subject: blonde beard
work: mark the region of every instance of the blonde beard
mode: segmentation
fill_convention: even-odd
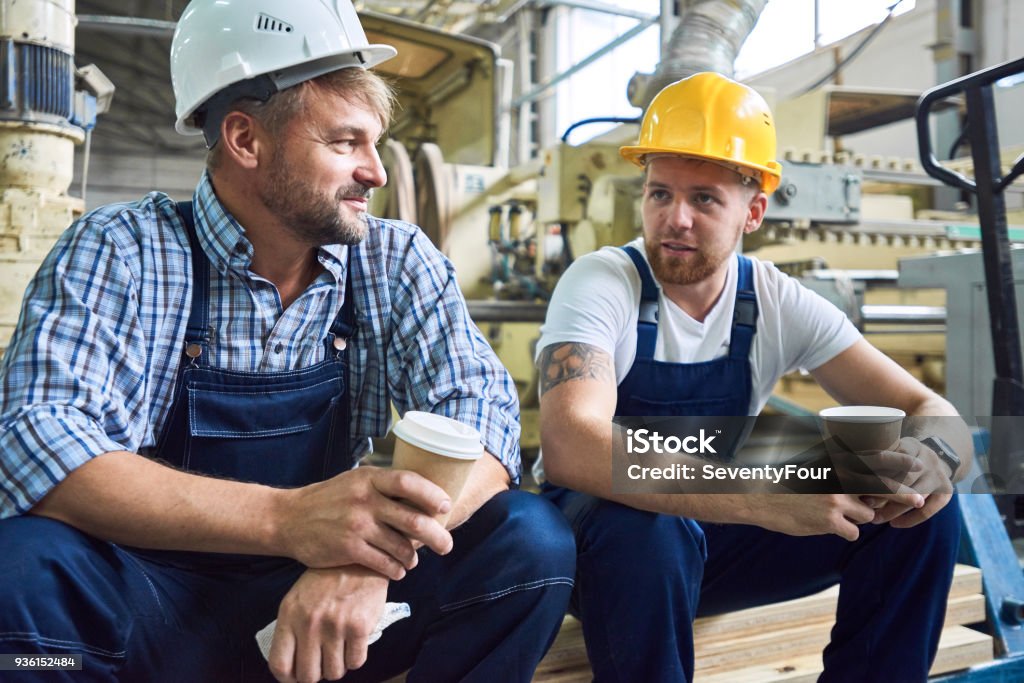
[[[657,243],[652,244],[645,236],[644,244],[647,257],[655,277],[659,283],[674,285],[689,285],[704,281],[718,271],[721,266],[732,256],[742,234],[742,227],[737,234],[737,239],[732,248],[712,253],[702,250],[698,251],[689,263],[675,263],[667,262],[663,257],[663,253]]]

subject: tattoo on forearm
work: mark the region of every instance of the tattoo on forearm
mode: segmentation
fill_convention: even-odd
[[[571,342],[547,346],[542,352],[538,364],[540,375],[540,392],[542,396],[549,390],[568,381],[579,379],[595,379],[601,381],[611,381],[614,385],[615,375],[609,355],[604,351],[592,345],[580,343]]]

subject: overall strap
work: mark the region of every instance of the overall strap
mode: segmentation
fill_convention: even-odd
[[[332,346],[335,350],[340,351],[346,347],[348,342],[355,334],[358,326],[353,291],[352,261],[351,254],[354,247],[348,246],[346,256],[345,287],[343,304],[330,329],[331,334],[327,340],[328,346]]]
[[[738,278],[729,352],[730,357],[744,359],[748,358],[753,339],[756,332],[756,326],[758,315],[758,307],[753,278],[753,268],[752,261],[741,254],[737,254],[738,266]]]
[[[637,328],[637,359],[653,359],[655,351],[657,338],[658,304],[659,290],[648,265],[646,261],[637,249],[631,246],[621,247],[632,261],[640,277],[642,286],[640,307]]]
[[[185,224],[190,246],[193,275],[192,303],[186,330],[186,354],[195,361],[207,349],[209,342],[209,263],[197,236],[195,225],[193,205],[191,201],[177,202],[178,211]],[[194,345],[198,345],[198,354],[191,347]]]

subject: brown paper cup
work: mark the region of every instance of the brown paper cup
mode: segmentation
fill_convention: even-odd
[[[902,424],[905,414],[903,410],[882,406],[843,406],[821,410],[819,415],[827,449],[831,452],[846,451],[854,453],[872,451],[890,450],[897,446],[901,436]]]
[[[479,434],[475,429],[446,417],[422,412],[410,411],[393,427],[396,438],[392,467],[417,472],[446,491],[454,506],[460,495],[475,463],[484,454]],[[438,521],[446,521],[449,515],[437,515]]]

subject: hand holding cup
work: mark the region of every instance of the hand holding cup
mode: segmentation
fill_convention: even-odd
[[[837,474],[848,492],[867,494],[899,493],[908,486],[912,472],[921,469],[914,456],[900,449],[901,431],[905,412],[899,409],[881,406],[841,406],[821,410],[819,415],[826,448],[837,468]]]
[[[454,506],[476,461],[484,454],[479,433],[474,428],[447,417],[421,411],[410,411],[392,428],[396,438],[392,467],[416,472],[444,489]],[[451,512],[435,516],[440,523],[446,524]]]

